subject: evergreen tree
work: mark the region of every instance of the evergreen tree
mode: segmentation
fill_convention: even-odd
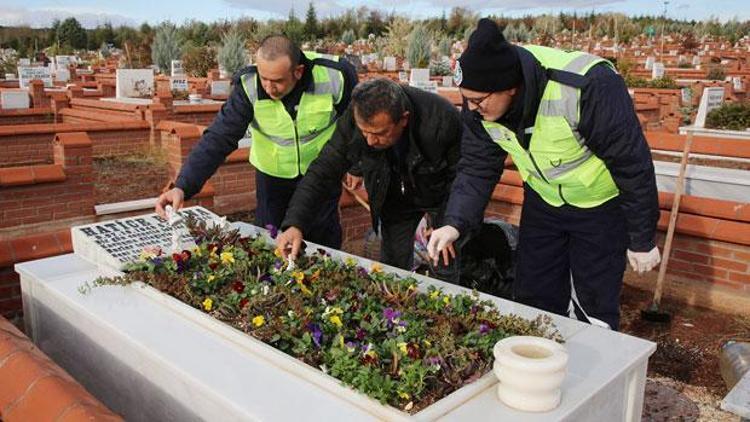
[[[182,55],[182,42],[178,34],[176,26],[166,21],[157,29],[154,38],[151,48],[152,50],[152,62],[159,67],[162,72],[166,73],[171,70],[171,61],[180,59]]]
[[[317,38],[319,34],[317,16],[315,8],[312,1],[311,1],[307,10],[305,23],[304,28],[305,37],[310,40],[313,40]]]
[[[57,29],[57,40],[62,48],[63,47],[74,49],[81,49],[86,48],[87,39],[87,35],[85,30],[75,18],[71,17],[64,20]]]
[[[219,64],[221,65],[228,74],[232,75],[239,70],[244,67],[246,63],[245,40],[235,26],[223,36],[223,45],[219,50],[217,59]]]

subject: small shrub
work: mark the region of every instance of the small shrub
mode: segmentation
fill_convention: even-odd
[[[409,35],[406,54],[407,59],[412,68],[424,68],[428,66],[430,62],[431,52],[431,41],[430,36],[426,28],[421,25],[417,25]]]
[[[246,62],[245,43],[245,39],[237,29],[233,28],[223,36],[223,44],[218,53],[217,59],[219,63],[230,76],[245,66]]]
[[[206,77],[209,70],[217,67],[215,52],[210,48],[205,46],[199,47],[193,46],[189,46],[182,57],[184,71],[189,75],[195,77]]]
[[[710,128],[734,130],[745,130],[750,127],[750,101],[731,103],[724,104],[720,108],[710,111],[706,118],[706,127]]]

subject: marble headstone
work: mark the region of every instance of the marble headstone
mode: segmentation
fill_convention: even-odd
[[[211,96],[228,96],[230,93],[230,81],[224,80],[220,81],[211,81]]]
[[[0,108],[7,110],[10,109],[28,109],[30,105],[29,92],[25,89],[5,89],[0,92]]]
[[[152,69],[117,69],[116,74],[116,98],[147,98],[153,96],[154,92],[154,74]]]
[[[26,88],[29,86],[29,82],[36,79],[42,80],[46,88],[54,86],[50,68],[46,67],[36,67],[18,66],[19,76],[19,88]]]
[[[713,110],[720,107],[722,105],[724,98],[724,87],[706,87],[703,91],[700,101],[695,123],[695,127],[705,127],[705,121],[708,113]]]
[[[167,221],[154,213],[147,215],[107,221],[71,228],[72,242],[75,253],[99,265],[120,270],[127,264],[137,260],[145,247],[161,248],[165,254],[171,254],[172,236],[172,230]],[[184,218],[191,216],[206,222],[219,220],[219,216],[202,207],[197,206],[180,210],[179,214]],[[180,239],[184,247],[194,246],[194,241],[186,235]]]

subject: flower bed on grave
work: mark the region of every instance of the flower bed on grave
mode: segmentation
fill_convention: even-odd
[[[324,372],[376,400],[411,413],[415,413],[487,373],[492,367],[494,343],[510,335],[534,335],[563,341],[548,317],[528,320],[512,315],[501,315],[492,302],[479,300],[478,293],[449,295],[431,285],[424,293],[418,290],[416,280],[384,272],[378,263],[364,269],[352,258],[343,261],[332,258],[322,249],[298,258],[295,269],[287,269],[278,252],[263,236],[241,237],[237,230],[229,232],[189,220],[188,225],[197,245],[194,249],[169,255],[158,249],[144,250],[140,261],[129,265],[121,277],[97,279],[92,286],[123,285],[141,281],[194,307]]]

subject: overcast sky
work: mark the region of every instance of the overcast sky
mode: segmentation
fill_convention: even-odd
[[[178,23],[193,19],[208,22],[223,19],[233,19],[245,16],[261,19],[287,17],[290,8],[294,6],[298,17],[303,18],[308,5],[308,0],[183,0],[178,3],[149,0],[2,0],[0,7],[0,25],[29,25],[33,27],[46,27],[53,19],[74,16],[87,28],[108,21],[116,26],[122,24],[137,25],[143,22],[156,23],[166,20]],[[445,10],[447,14],[453,6],[467,7],[482,14],[501,14],[509,16],[532,14],[568,12],[588,13],[592,9],[597,12],[620,12],[632,15],[648,14],[660,16],[664,7],[664,1],[628,0],[472,0],[455,1],[447,0],[401,1],[397,0],[318,0],[313,2],[320,18],[349,8],[363,6],[415,17],[439,16]],[[735,18],[742,20],[750,20],[750,2],[746,0],[726,0],[702,1],[670,0],[667,9],[667,15],[673,18],[699,20],[714,17],[724,20]]]

